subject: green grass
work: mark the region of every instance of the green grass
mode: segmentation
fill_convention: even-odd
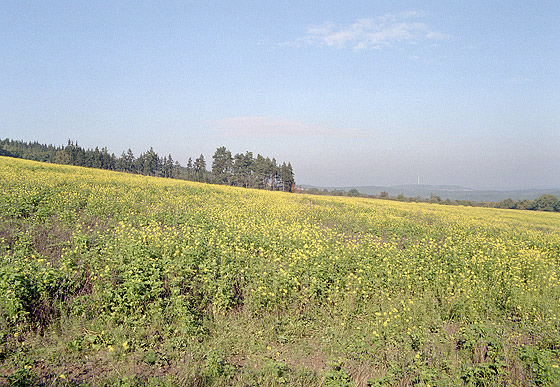
[[[310,385],[343,386],[558,385],[560,381],[560,214],[403,203],[357,198],[318,197],[217,186],[0,158],[0,385],[114,385],[131,386]]]

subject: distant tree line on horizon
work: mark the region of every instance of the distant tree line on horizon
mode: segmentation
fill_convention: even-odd
[[[551,194],[544,194],[534,200],[523,199],[516,201],[510,198],[497,202],[479,202],[468,200],[455,200],[447,199],[443,200],[438,196],[432,194],[430,198],[412,197],[407,197],[402,194],[392,198],[387,192],[382,192],[378,195],[373,195],[361,193],[355,188],[348,191],[340,190],[333,190],[313,188],[307,189],[298,188],[298,192],[316,195],[344,196],[391,200],[398,201],[435,203],[445,205],[457,205],[477,207],[483,207],[507,209],[528,210],[554,212],[560,212],[560,200],[555,196]]]
[[[5,156],[52,163],[79,166],[168,178],[175,178],[201,182],[243,187],[294,192],[295,184],[293,169],[290,162],[279,165],[275,159],[258,155],[254,157],[252,151],[233,155],[224,146],[217,148],[213,156],[211,170],[207,170],[207,164],[202,154],[194,160],[190,156],[185,167],[181,166],[178,161],[174,161],[171,155],[161,157],[151,148],[136,157],[130,148],[118,158],[106,148],[85,149],[69,139],[66,146],[43,145],[37,142],[26,142],[17,140],[5,139],[0,141],[0,156]]]

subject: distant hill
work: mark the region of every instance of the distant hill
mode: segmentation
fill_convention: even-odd
[[[560,198],[560,188],[556,189],[542,189],[520,190],[503,191],[493,190],[477,190],[456,185],[412,185],[382,186],[360,186],[338,187],[320,187],[308,185],[301,185],[302,188],[311,188],[348,191],[351,189],[356,189],[361,193],[373,195],[378,195],[382,192],[386,192],[391,196],[397,196],[401,194],[407,197],[412,197],[429,198],[433,195],[438,196],[443,200],[447,199],[454,200],[469,200],[479,202],[498,202],[508,198],[515,200],[522,200],[524,199],[533,200],[544,194],[552,194]]]

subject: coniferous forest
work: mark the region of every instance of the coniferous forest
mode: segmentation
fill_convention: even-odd
[[[193,181],[253,188],[291,192],[295,191],[295,182],[293,169],[290,162],[280,164],[273,158],[265,157],[259,154],[255,158],[250,151],[233,155],[229,150],[222,146],[216,149],[209,167],[202,153],[196,158],[189,157],[186,166],[182,166],[178,161],[174,160],[171,154],[161,157],[151,148],[136,157],[130,148],[119,157],[105,148],[85,149],[76,142],[69,140],[66,146],[58,146],[41,144],[37,142],[25,142],[20,140],[2,139],[0,143],[0,155],[37,161],[102,169],[160,177],[183,179]]]

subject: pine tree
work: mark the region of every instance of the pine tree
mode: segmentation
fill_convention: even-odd
[[[295,189],[295,181],[292,167],[290,162],[287,164],[284,162],[281,167],[280,172],[280,177],[282,181],[282,187],[283,191],[289,192],[293,192]]]
[[[207,173],[206,168],[206,163],[203,155],[201,154],[195,161],[193,165],[194,174],[195,176],[195,180],[201,182],[205,182]]]
[[[254,181],[254,188],[265,189],[267,182],[267,177],[266,173],[267,165],[266,159],[261,155],[259,153],[254,161],[254,174],[255,172]]]
[[[194,169],[192,159],[193,158],[189,157],[187,162],[186,169],[186,179],[189,180],[194,180]]]
[[[233,167],[233,161],[232,157],[231,152],[222,146],[222,147],[217,148],[213,156],[212,168],[212,172],[215,182],[219,184],[231,184],[232,179]]]

